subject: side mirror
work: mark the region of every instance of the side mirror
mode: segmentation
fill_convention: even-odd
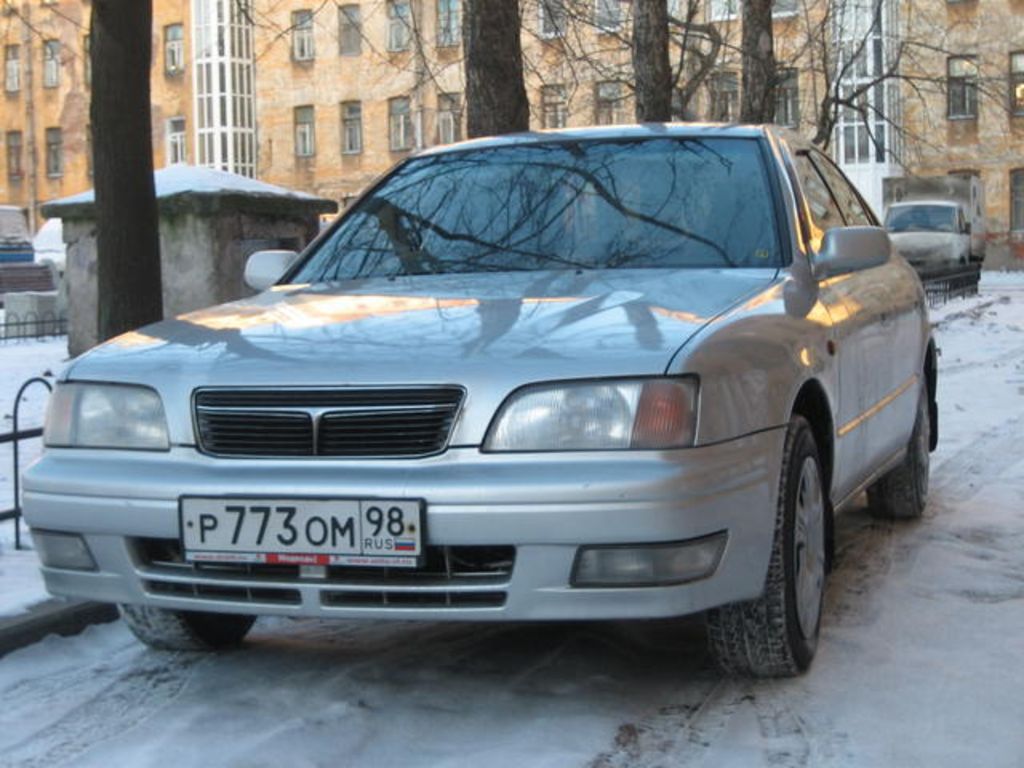
[[[257,291],[263,291],[275,284],[294,263],[299,255],[295,252],[288,250],[265,250],[252,253],[247,260],[244,273],[244,280],[247,286]]]
[[[878,266],[887,262],[891,256],[892,246],[888,233],[880,227],[856,226],[850,227],[833,228],[825,232],[821,248],[813,260],[813,273],[815,278],[821,279]]]

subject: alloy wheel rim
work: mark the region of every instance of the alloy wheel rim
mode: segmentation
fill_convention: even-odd
[[[824,525],[824,501],[820,474],[817,463],[813,457],[807,456],[803,463],[798,484],[795,507],[794,552],[796,611],[801,631],[805,638],[810,639],[816,632],[820,615],[825,566]]]

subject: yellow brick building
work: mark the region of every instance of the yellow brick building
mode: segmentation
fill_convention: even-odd
[[[157,166],[180,161],[223,168],[346,202],[412,150],[463,138],[463,95],[460,0],[340,0],[332,4],[301,0],[154,0],[152,88],[154,157]],[[836,91],[869,83],[893,61],[898,75],[866,90],[859,110],[839,109],[831,143],[833,154],[878,209],[883,177],[906,174],[978,173],[986,188],[990,235],[999,261],[1009,257],[1024,232],[1024,5],[1020,0],[834,0],[826,17],[826,0],[776,0],[775,36],[781,75],[777,120],[813,136],[823,95],[833,86],[825,61],[840,65],[842,81]],[[40,202],[91,187],[88,164],[88,0],[0,0],[0,38],[6,65],[0,124],[0,201],[34,209]],[[532,127],[542,128],[632,121],[627,0],[526,0],[522,36]],[[688,118],[735,120],[739,112],[738,0],[705,0],[696,20],[710,23],[722,43],[712,72],[678,113]],[[696,69],[697,59],[692,54],[680,64],[681,83]],[[670,13],[681,19],[689,3],[669,0]]]

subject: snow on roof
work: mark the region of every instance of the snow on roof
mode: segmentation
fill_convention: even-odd
[[[186,194],[205,195],[226,195],[233,194],[315,201],[322,199],[316,196],[292,190],[221,170],[182,164],[175,164],[156,171],[154,177],[157,199]],[[53,201],[49,204],[61,206],[95,203],[94,189]]]

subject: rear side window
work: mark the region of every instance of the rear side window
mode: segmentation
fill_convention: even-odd
[[[831,228],[844,226],[845,223],[838,206],[828,187],[806,154],[798,154],[795,159],[796,168],[805,197],[812,227],[811,237],[813,248],[818,249],[823,233]]]
[[[831,162],[819,156],[815,155],[812,160],[833,193],[848,226],[871,226],[875,224],[871,215],[865,208],[852,185]]]

